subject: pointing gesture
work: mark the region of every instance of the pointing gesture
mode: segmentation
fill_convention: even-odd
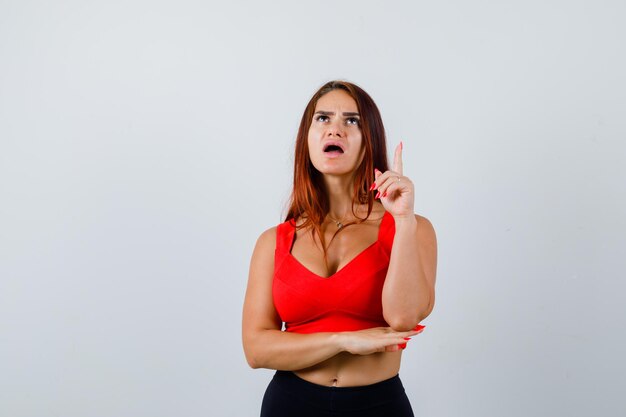
[[[397,144],[394,154],[393,170],[401,175],[403,175],[403,170],[402,153],[403,147],[402,140],[398,146]]]
[[[372,186],[372,190],[377,190],[376,198],[380,198],[381,202],[386,210],[395,218],[409,218],[414,217],[414,186],[411,180],[403,175],[402,149],[403,151],[402,141],[396,148],[394,154],[393,170],[389,170],[383,173],[375,169],[375,182]]]

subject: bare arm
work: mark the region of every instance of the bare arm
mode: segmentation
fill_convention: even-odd
[[[434,307],[437,254],[437,245],[435,231],[429,220],[414,213],[414,186],[411,180],[403,175],[402,142],[395,149],[393,169],[382,173],[376,169],[375,188],[386,210],[394,216],[395,224],[395,234],[390,257],[390,261],[382,294],[383,314],[386,321],[394,329],[399,331],[411,329],[429,315]]]
[[[417,215],[404,218],[395,218],[395,233],[388,271],[382,294],[383,312],[386,321],[396,330],[404,330],[411,329],[429,315],[434,307],[437,254],[437,245],[435,231],[429,220],[423,217]]]
[[[275,309],[272,294],[272,283],[274,271],[274,253],[276,238],[276,227],[264,232],[258,239],[251,260],[248,283],[243,310],[242,334],[244,351],[249,365],[253,368],[264,368],[286,370],[300,370],[314,365],[330,358],[341,352],[345,351],[355,354],[368,354],[376,352],[398,351],[398,344],[407,342],[404,338],[419,333],[414,331],[396,332],[389,328],[377,328],[354,332],[297,334],[281,331],[282,323]]]

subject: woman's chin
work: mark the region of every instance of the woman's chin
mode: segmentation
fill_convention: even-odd
[[[330,160],[326,161],[321,161],[313,166],[321,173],[327,175],[345,175],[353,173],[357,168],[355,165],[349,164],[344,161],[340,162],[335,160]]]
[[[319,172],[324,175],[333,176],[345,176],[353,174],[354,170],[353,169],[349,169],[327,168],[321,168],[323,169],[318,169]]]

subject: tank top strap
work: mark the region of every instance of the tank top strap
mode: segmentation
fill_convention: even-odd
[[[388,256],[391,254],[391,251],[395,234],[395,222],[393,216],[388,212],[386,210],[384,215],[379,228],[379,232],[378,239],[381,244],[385,250]]]
[[[295,224],[292,219],[290,219],[278,225],[276,231],[275,265],[278,266],[281,264],[285,256],[289,255],[291,249],[291,245],[293,241],[293,235],[295,231]]]

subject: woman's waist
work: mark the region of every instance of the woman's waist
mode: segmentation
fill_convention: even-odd
[[[311,383],[328,387],[350,387],[372,385],[392,378],[399,373],[401,358],[401,352],[392,352],[376,353],[368,355],[356,355],[345,352],[343,352],[335,356],[314,366],[293,372],[300,378]]]

